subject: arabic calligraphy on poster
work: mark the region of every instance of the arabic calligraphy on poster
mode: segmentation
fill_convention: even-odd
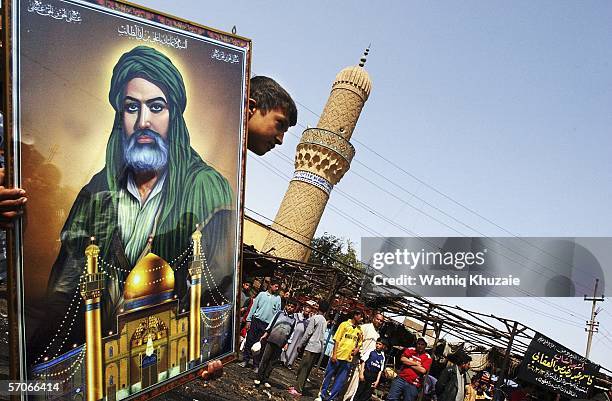
[[[542,386],[551,391],[575,398],[586,398],[592,388],[595,375],[600,367],[592,363],[585,358],[538,333],[537,333],[528,348],[519,370],[519,378]]]
[[[137,24],[125,24],[119,26],[117,29],[117,33],[121,36],[145,42],[158,43],[164,46],[172,47],[178,49],[187,49],[187,39],[182,39],[176,36],[147,29]]]
[[[227,63],[235,64],[240,62],[240,59],[238,55],[223,51],[215,48],[211,54],[211,58],[214,59],[226,62]]]
[[[57,20],[63,20],[70,23],[80,23],[82,20],[80,13],[76,10],[68,9],[64,7],[57,7],[50,4],[46,4],[39,0],[30,0],[28,6],[27,11],[31,13],[35,13],[42,16],[47,16]]]

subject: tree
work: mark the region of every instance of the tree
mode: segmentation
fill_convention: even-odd
[[[314,249],[311,253],[308,261],[311,263],[337,267],[342,271],[348,271],[346,265],[363,270],[363,265],[359,260],[354,245],[350,240],[337,237],[328,233],[324,233],[323,235],[312,240],[311,245]]]

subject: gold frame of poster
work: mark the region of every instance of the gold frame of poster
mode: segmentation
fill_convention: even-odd
[[[237,299],[241,271],[247,112],[252,41],[122,1],[100,0],[5,0],[3,12],[4,117],[7,184],[26,189],[27,207],[8,235],[8,273],[11,380],[39,384],[31,390],[9,394],[14,398],[37,400],[56,399],[97,400],[148,399],[199,376],[210,360],[232,361],[237,356]]]

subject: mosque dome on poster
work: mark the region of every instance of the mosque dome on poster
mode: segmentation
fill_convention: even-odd
[[[124,290],[124,298],[128,309],[136,307],[143,306],[165,300],[171,298],[174,288],[175,279],[173,270],[169,264],[162,258],[152,253],[149,253],[139,261],[129,274],[126,280]]]

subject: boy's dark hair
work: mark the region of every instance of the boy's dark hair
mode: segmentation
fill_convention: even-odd
[[[330,306],[328,301],[324,300],[320,300],[322,301],[318,302],[318,310],[323,313],[329,312],[328,311]]]
[[[451,354],[447,355],[447,359],[451,362],[457,365],[462,365],[464,364],[472,361],[472,358],[464,351],[460,349],[453,354]]]
[[[274,80],[265,76],[255,76],[250,79],[250,97],[256,101],[256,107],[261,110],[264,114],[273,109],[280,108],[285,112],[288,119],[289,126],[294,126],[297,122],[297,109],[295,103],[287,91],[283,88]]]
[[[297,300],[293,298],[289,298],[288,300],[287,298],[285,305],[293,305],[297,307],[299,304]]]
[[[363,316],[363,311],[359,310],[360,309],[356,309],[352,311],[351,311],[349,315],[351,319],[355,318],[357,316]]]
[[[280,287],[281,281],[281,280],[277,278],[271,278],[270,281],[269,285],[271,286],[274,285],[279,285]]]

